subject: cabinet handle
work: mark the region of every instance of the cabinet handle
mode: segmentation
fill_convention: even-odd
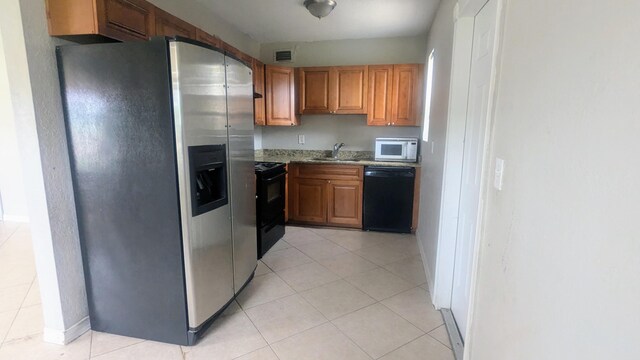
[[[395,122],[393,122],[392,125],[395,125]]]
[[[331,184],[331,181],[329,180],[328,179],[328,183]]]

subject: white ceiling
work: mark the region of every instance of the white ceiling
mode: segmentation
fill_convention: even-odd
[[[337,0],[337,6],[330,15],[320,20],[312,16],[303,5],[304,0],[196,0],[212,9],[218,15],[260,43],[291,41],[310,41],[414,36],[426,34],[434,15],[440,0]]]

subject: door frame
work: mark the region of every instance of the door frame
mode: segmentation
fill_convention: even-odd
[[[440,309],[449,309],[451,305],[457,240],[458,220],[462,179],[465,131],[467,116],[468,95],[470,86],[471,62],[475,18],[489,1],[497,1],[495,41],[491,74],[486,125],[486,132],[483,149],[483,163],[482,167],[480,201],[478,211],[476,238],[472,254],[468,323],[466,329],[448,329],[458,331],[456,335],[460,340],[460,332],[464,332],[468,343],[471,339],[469,335],[473,320],[479,254],[483,240],[483,216],[486,196],[488,191],[490,170],[494,165],[489,158],[495,108],[497,75],[500,59],[504,11],[504,0],[470,0],[462,10],[457,4],[454,13],[454,32],[449,107],[445,153],[442,198],[440,206],[440,212],[435,280],[433,284],[432,295],[433,304]],[[464,346],[465,357],[467,356],[468,346]]]

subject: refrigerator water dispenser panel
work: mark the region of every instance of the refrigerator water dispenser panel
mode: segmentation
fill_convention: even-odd
[[[191,146],[188,148],[190,167],[191,191],[192,216],[197,216],[216,209],[227,204],[228,204],[226,150],[226,145],[223,144],[219,145]]]

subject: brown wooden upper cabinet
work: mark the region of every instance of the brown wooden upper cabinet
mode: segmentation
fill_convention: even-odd
[[[214,47],[221,49],[221,39],[215,36],[211,35],[204,31],[198,28],[196,28],[195,34],[195,38],[196,40]]]
[[[401,64],[399,65],[369,65],[369,94],[367,119],[368,125],[379,126],[420,126],[423,98],[422,90],[423,86],[423,64]]]
[[[222,48],[228,53],[229,53],[238,59],[250,66],[252,65],[254,59],[249,55],[244,53],[238,49],[223,41],[222,42]]]
[[[265,99],[266,105],[265,124],[269,126],[290,126],[299,125],[299,120],[296,111],[295,68],[289,67],[267,65],[265,68]]]
[[[305,114],[367,114],[368,66],[341,66],[339,67],[309,67],[299,68],[300,94],[300,113]]]
[[[156,36],[180,36],[192,39],[196,39],[196,28],[192,25],[185,21],[184,21],[173,15],[160,9],[156,9]]]
[[[253,76],[254,92],[262,97],[254,98],[254,120],[256,125],[266,125],[265,112],[265,71],[265,67],[263,63],[253,58],[252,68],[253,72]]]
[[[47,15],[49,34],[53,36],[100,35],[121,41],[146,40],[155,34],[155,7],[144,0],[46,0]]]
[[[333,112],[330,105],[330,87],[331,67],[307,67],[305,68],[299,68],[299,81],[300,97],[299,101],[300,107],[300,113],[305,114],[324,114]]]

